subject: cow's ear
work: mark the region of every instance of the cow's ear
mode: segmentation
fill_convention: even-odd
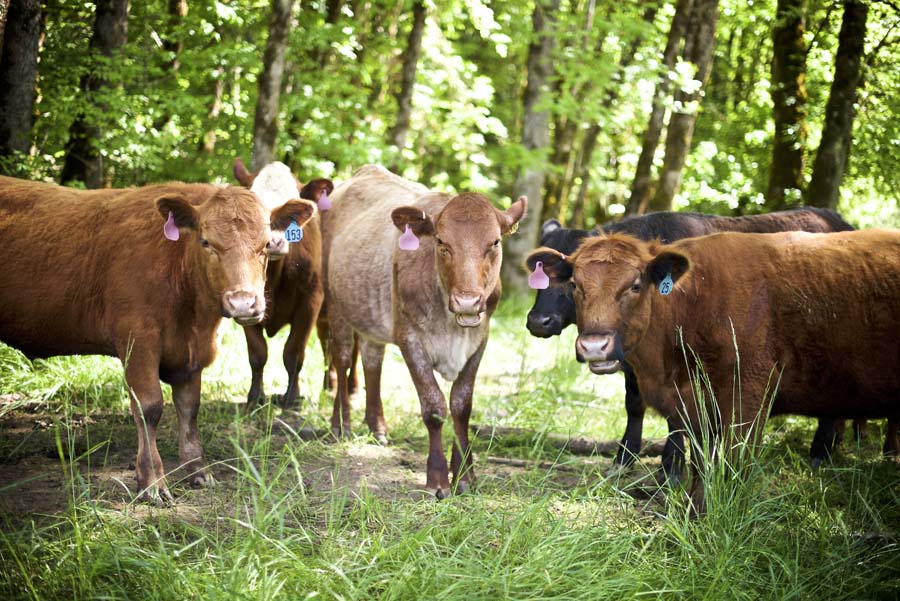
[[[405,232],[407,224],[411,231],[418,237],[433,235],[435,231],[433,220],[423,210],[416,207],[408,206],[404,206],[396,208],[392,211],[391,216],[393,223],[401,232]]]
[[[680,253],[672,251],[663,251],[648,263],[645,274],[648,280],[657,286],[669,276],[673,285],[690,269],[690,263],[688,258],[684,255]]]
[[[544,222],[541,229],[541,235],[542,237],[553,231],[560,229],[562,226],[560,222],[555,219],[549,219]]]
[[[566,256],[558,251],[544,246],[533,251],[526,259],[526,265],[530,273],[534,271],[536,266],[539,261],[542,265],[543,272],[549,277],[551,284],[561,284],[567,282],[571,279],[573,272],[573,267]]]
[[[156,206],[164,220],[168,220],[170,213],[176,227],[181,228],[197,229],[199,222],[199,215],[196,209],[181,195],[169,194],[157,198],[156,202]]]
[[[527,214],[527,197],[523,195],[505,211],[501,211],[497,210],[497,215],[501,230],[501,235],[515,233],[518,223]]]
[[[249,171],[240,157],[236,157],[233,162],[233,174],[236,180],[243,186],[249,188],[252,184],[255,176],[249,172]]]
[[[314,201],[318,200],[323,190],[329,195],[334,191],[334,185],[331,180],[324,178],[319,178],[311,181],[302,187],[300,191],[300,198]]]
[[[292,222],[296,222],[298,226],[303,227],[315,214],[317,209],[315,204],[306,200],[297,199],[291,200],[272,211],[270,219],[271,229],[276,230],[286,230]]]

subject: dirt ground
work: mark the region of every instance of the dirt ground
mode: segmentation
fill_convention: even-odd
[[[134,463],[137,442],[133,422],[125,409],[64,416],[53,413],[47,405],[36,403],[6,411],[0,419],[0,514],[16,522],[64,513],[71,499],[88,489],[90,497],[106,507],[138,516],[150,508],[132,502],[136,491]],[[334,492],[356,494],[362,490],[387,500],[424,498],[425,439],[395,440],[386,448],[362,437],[337,444],[326,439],[310,442],[298,456],[305,488],[311,496],[326,497]],[[197,519],[204,509],[227,502],[236,488],[235,451],[228,439],[240,438],[245,448],[263,436],[265,423],[234,419],[234,404],[219,401],[205,404],[200,416],[200,429],[206,457],[216,483],[211,489],[193,490],[179,484],[176,419],[173,411],[165,411],[156,440],[177,502],[165,510],[188,520]],[[609,458],[567,458],[564,465],[512,457],[495,457],[485,453],[487,442],[475,441],[478,486],[516,487],[513,482],[530,470],[544,470],[540,486],[567,489],[611,471]],[[299,412],[285,411],[273,423],[271,443],[274,452],[305,425]],[[636,469],[624,483],[635,497],[647,499],[656,491],[645,489],[647,469]],[[0,407],[22,398],[16,395],[0,397]],[[653,461],[647,461],[643,468],[655,468]]]

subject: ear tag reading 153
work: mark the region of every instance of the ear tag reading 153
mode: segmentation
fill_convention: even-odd
[[[296,222],[292,222],[289,226],[285,231],[285,239],[290,243],[296,243],[300,242],[303,238],[303,232],[302,227],[298,226]]]
[[[661,295],[669,295],[673,288],[673,282],[670,271],[665,277],[659,284],[658,288]]]
[[[404,250],[412,251],[419,249],[419,239],[412,231],[409,224],[406,224],[404,233],[399,238],[399,249]]]

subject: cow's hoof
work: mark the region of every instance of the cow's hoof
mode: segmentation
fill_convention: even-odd
[[[823,462],[823,458],[821,457],[812,457],[810,463],[812,469],[815,470],[819,468]]]
[[[470,482],[466,481],[460,481],[456,483],[456,487],[455,494],[460,495],[466,494],[471,492],[472,488]]]
[[[165,485],[153,485],[143,490],[137,497],[137,501],[158,507],[170,507],[176,502],[174,497]]]
[[[438,500],[442,500],[450,497],[451,493],[449,489],[439,488],[426,487],[425,491],[428,496],[432,496]]]
[[[189,483],[190,487],[195,489],[212,487],[216,482],[211,474],[204,472],[199,472],[192,474],[189,478]]]
[[[372,434],[377,444],[383,446],[388,446],[389,442],[386,433],[382,432],[377,432]]]
[[[683,484],[683,480],[681,474],[676,472],[670,473],[666,473],[664,469],[659,469],[656,474],[657,481],[660,486],[667,486],[670,488],[677,488]]]

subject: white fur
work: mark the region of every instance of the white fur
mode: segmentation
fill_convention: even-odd
[[[250,189],[258,196],[266,208],[271,211],[290,201],[300,197],[296,181],[288,166],[280,162],[273,162],[262,168],[255,179]]]

